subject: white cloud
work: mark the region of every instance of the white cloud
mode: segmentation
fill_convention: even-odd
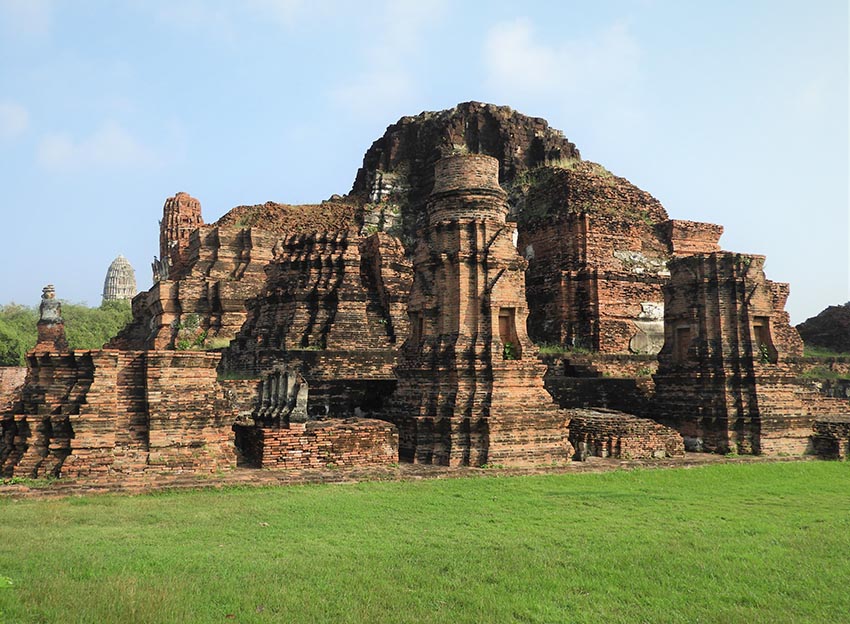
[[[14,102],[8,101],[0,101],[0,140],[5,140],[17,137],[26,132],[29,126],[29,114],[26,108]]]
[[[489,84],[494,88],[510,93],[521,90],[547,95],[613,94],[631,88],[639,75],[640,63],[640,48],[625,26],[619,23],[592,37],[563,41],[549,45],[539,41],[535,35],[532,22],[525,17],[497,24],[488,32],[484,45],[484,63]]]
[[[358,117],[364,117],[380,119],[384,118],[387,111],[394,111],[408,101],[415,90],[415,86],[411,76],[401,68],[391,68],[387,67],[365,72],[353,80],[331,90],[330,95],[337,106]]]
[[[331,14],[337,7],[344,6],[339,0],[314,0],[308,3],[304,0],[243,0],[236,2],[229,0],[173,0],[156,6],[154,13],[158,19],[173,27],[194,33],[202,34],[233,43],[243,36],[253,36],[253,21],[270,22],[287,30],[306,17]],[[151,8],[149,3],[139,2],[138,6],[145,12]]]
[[[46,168],[57,171],[82,169],[87,167],[110,168],[117,168],[141,166],[149,166],[157,162],[153,152],[134,138],[128,131],[114,121],[107,121],[89,136],[76,141],[65,134],[50,135],[42,139],[38,147],[37,155],[40,163]]]
[[[341,84],[329,89],[329,95],[337,107],[357,117],[383,121],[402,110],[407,110],[419,97],[415,75],[415,65],[423,47],[424,36],[431,25],[439,22],[447,5],[445,0],[388,0],[382,5],[381,16],[374,28],[375,35],[363,52],[365,68]]]
[[[599,31],[573,36],[561,33],[558,38],[549,40],[535,30],[533,22],[526,17],[498,23],[487,32],[482,47],[482,63],[484,70],[484,91],[486,100],[510,105],[524,111],[546,110],[549,121],[566,131],[570,138],[577,141],[586,157],[607,153],[613,145],[622,153],[624,144],[638,146],[648,140],[650,128],[644,104],[642,53],[640,46],[625,24],[617,23]]]
[[[0,0],[0,22],[8,32],[16,34],[24,34],[38,36],[46,35],[49,31],[52,19],[52,6],[50,0]]]

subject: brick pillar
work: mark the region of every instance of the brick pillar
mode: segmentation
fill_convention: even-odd
[[[536,359],[536,351],[526,332],[525,260],[518,255],[512,240],[514,226],[505,222],[507,212],[506,195],[498,183],[498,160],[481,154],[443,158],[435,167],[435,186],[428,202],[428,225],[422,233],[414,258],[414,282],[409,303],[410,330],[396,371],[399,381],[393,412],[400,431],[400,456],[409,461],[455,465],[481,465],[487,463],[530,463],[569,459],[565,418],[552,403],[542,384],[543,365]]]
[[[163,208],[163,217],[160,223],[160,264],[165,264],[168,279],[177,279],[185,266],[190,234],[203,224],[200,202],[185,192],[179,192],[173,197],[167,199]]]
[[[804,400],[795,381],[799,371],[793,359],[802,354],[802,343],[783,308],[788,292],[787,285],[774,283],[764,278],[764,256],[715,252],[675,258],[669,264],[672,278],[665,288],[665,344],[659,355],[659,369],[655,378],[657,419],[679,430],[691,450],[701,449],[718,452],[760,453],[778,451],[805,452],[811,426]]]

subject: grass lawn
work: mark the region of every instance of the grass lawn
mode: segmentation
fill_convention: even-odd
[[[798,463],[723,465],[688,469],[271,488],[0,502],[0,622],[299,622],[483,623],[494,622],[771,622],[850,622],[850,463],[802,462]]]

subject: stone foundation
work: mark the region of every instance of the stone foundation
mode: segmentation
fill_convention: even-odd
[[[640,418],[621,412],[602,409],[571,410],[570,431],[570,441],[576,450],[576,459],[584,460],[587,456],[608,457],[623,459],[645,459],[684,456],[685,449],[682,438],[675,430],[644,418]]]

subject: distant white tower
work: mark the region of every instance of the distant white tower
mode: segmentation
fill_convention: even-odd
[[[129,300],[137,293],[135,276],[135,272],[128,260],[120,254],[110,265],[107,271],[104,283],[103,295],[103,302],[123,300]]]

